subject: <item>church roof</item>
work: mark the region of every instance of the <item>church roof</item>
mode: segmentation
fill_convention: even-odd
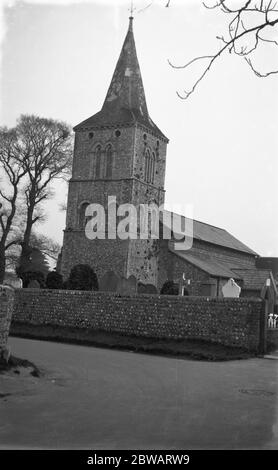
[[[192,254],[189,249],[185,251],[181,250],[175,250],[173,241],[171,240],[168,245],[169,251],[175,254],[180,258],[213,277],[232,278],[238,281],[242,281],[242,287],[247,290],[261,290],[265,284],[266,280],[271,277],[271,271],[267,269],[259,269],[254,266],[241,265],[233,259],[229,260],[230,259],[223,260],[215,259],[209,250],[207,254],[201,253],[196,253]]]
[[[264,285],[266,280],[270,277],[270,271],[265,269],[258,269],[254,267],[254,268],[247,269],[249,268],[243,269],[233,269],[237,276],[239,276],[243,279],[244,283],[244,289],[258,290],[262,289]]]
[[[77,125],[73,130],[78,130],[84,128],[96,128],[114,125],[130,125],[138,123],[146,127],[152,131],[157,135],[168,140],[151,119],[148,112],[143,83],[137,56],[133,32],[133,18],[129,18],[129,26],[119,58],[104,102],[101,110],[89,118]]]
[[[217,227],[195,220],[193,220],[193,239],[213,244],[219,246],[254,255],[258,254],[248,247],[224,229]],[[190,219],[184,216],[180,215],[182,219],[182,223],[185,225]],[[170,212],[165,210],[164,212]],[[174,214],[173,212],[170,214]]]
[[[242,288],[246,290],[261,291],[264,286],[267,279],[271,277],[271,272],[266,269],[259,269],[254,266],[241,268],[233,266],[236,262],[227,260],[225,261],[216,260],[211,256],[205,256],[202,254],[191,254],[189,249],[188,251],[175,250],[173,246],[173,242],[169,242],[169,250],[185,261],[208,274],[213,277],[228,278],[226,279],[232,278],[238,282],[241,281]]]
[[[237,274],[228,267],[224,262],[216,261],[212,258],[208,259],[197,255],[196,254],[192,255],[189,250],[187,251],[175,250],[169,242],[169,250],[175,254],[189,263],[205,272],[211,276],[215,277],[228,278],[233,278],[236,280],[240,280],[241,276]]]

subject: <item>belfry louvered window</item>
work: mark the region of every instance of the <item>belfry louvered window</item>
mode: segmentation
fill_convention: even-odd
[[[99,144],[96,148],[95,155],[95,176],[96,178],[100,178],[101,176],[101,147]]]
[[[155,155],[156,154],[152,153],[151,160],[151,168],[150,177],[150,181],[153,185],[154,182],[155,168]]]
[[[107,178],[111,178],[112,174],[112,166],[113,160],[112,162],[113,157],[113,153],[111,144],[109,144],[106,148],[106,176]]]
[[[145,156],[145,170],[144,177],[145,181],[153,184],[154,180],[155,166],[155,157],[154,152],[152,155],[149,150],[147,150]]]

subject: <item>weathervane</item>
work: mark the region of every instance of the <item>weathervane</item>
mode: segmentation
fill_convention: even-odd
[[[135,7],[134,9],[134,4],[133,0],[131,0],[130,3],[130,10],[129,8],[130,13],[130,17],[134,18],[133,17],[133,14],[136,9]]]

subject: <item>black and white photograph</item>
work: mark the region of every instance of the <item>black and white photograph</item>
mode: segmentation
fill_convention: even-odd
[[[62,465],[87,466],[163,465],[194,466],[203,454],[205,465],[241,464],[238,454],[251,457],[265,465],[278,447],[278,33],[278,1],[271,0],[0,0],[0,457],[9,456],[9,463],[31,465],[33,458],[52,465],[62,450]]]

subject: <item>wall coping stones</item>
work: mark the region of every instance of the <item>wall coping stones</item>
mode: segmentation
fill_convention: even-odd
[[[73,295],[104,296],[111,297],[128,298],[133,299],[134,297],[139,298],[145,298],[149,299],[152,298],[158,300],[168,299],[174,302],[182,302],[189,303],[193,302],[200,303],[206,302],[213,303],[236,303],[244,305],[250,303],[255,303],[262,302],[262,298],[258,297],[227,298],[219,298],[203,296],[178,296],[172,295],[150,294],[140,294],[136,293],[132,294],[121,294],[116,292],[98,291],[69,290],[53,289],[40,289],[40,290],[33,288],[15,288],[14,291],[20,291],[33,292],[39,295],[45,295],[47,292],[52,294],[54,293],[68,295]]]

